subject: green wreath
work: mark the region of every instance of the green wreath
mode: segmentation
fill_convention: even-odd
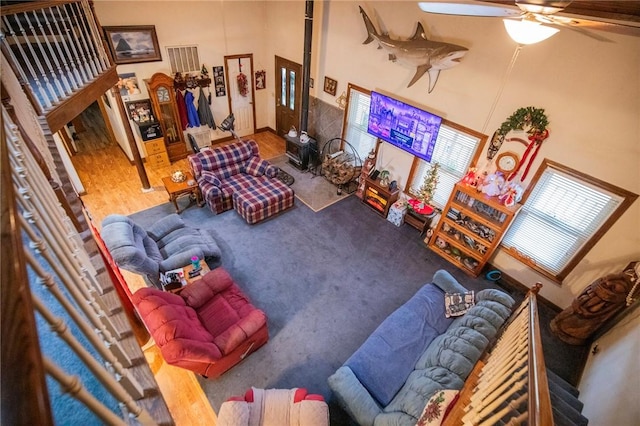
[[[526,132],[532,135],[543,133],[546,129],[549,123],[543,109],[530,106],[528,107],[520,108],[502,123],[500,127],[497,131],[498,135],[505,136],[509,131],[516,130],[524,130],[525,126],[530,127]]]

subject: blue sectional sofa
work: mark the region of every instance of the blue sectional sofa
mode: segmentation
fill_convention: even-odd
[[[445,389],[461,389],[472,368],[510,315],[514,300],[506,293],[491,288],[476,292],[475,303],[462,317],[445,318],[445,293],[463,293],[467,291],[447,271],[439,270],[434,274],[432,282],[423,286],[414,296],[390,315],[367,339],[362,345],[328,380],[335,397],[348,414],[361,425],[415,425],[430,397],[437,391]]]

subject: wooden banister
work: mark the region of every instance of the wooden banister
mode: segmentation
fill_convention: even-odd
[[[545,363],[544,359],[538,312],[537,300],[536,296],[543,285],[538,282],[532,288],[528,294],[529,302],[529,390],[528,410],[529,416],[528,424],[542,426],[553,425],[553,418]]]
[[[0,334],[2,342],[0,346],[1,366],[1,401],[0,405],[1,417],[0,423],[4,425],[28,424],[33,425],[53,425],[51,410],[37,333],[24,256],[22,249],[23,245],[17,219],[18,214],[15,200],[6,140],[5,123],[3,117],[0,121],[1,135],[1,152],[0,156],[1,182],[0,188],[2,248],[0,279]]]

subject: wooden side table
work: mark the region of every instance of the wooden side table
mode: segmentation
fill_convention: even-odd
[[[162,181],[169,196],[169,200],[174,204],[177,213],[181,213],[177,203],[177,199],[182,196],[189,195],[189,196],[193,195],[199,208],[203,206],[201,193],[197,183],[190,172],[185,172],[186,178],[183,182],[174,182],[170,176],[164,177],[163,176]]]
[[[420,237],[422,237],[426,232],[437,213],[435,210],[429,214],[420,214],[409,208],[404,218],[405,222],[420,231]]]
[[[188,285],[197,280],[201,278],[211,270],[208,265],[203,258],[200,262],[201,269],[200,274],[191,278],[188,274],[193,270],[193,266],[190,264],[182,268],[184,275],[180,286],[165,287],[165,291],[167,291],[178,294],[184,288]]]

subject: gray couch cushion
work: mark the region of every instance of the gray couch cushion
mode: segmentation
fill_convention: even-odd
[[[464,293],[468,290],[463,286],[447,271],[442,269],[435,272],[432,282],[446,293]]]
[[[385,407],[405,382],[407,377],[414,367],[416,362],[433,339],[446,330],[452,321],[444,316],[444,292],[433,284],[426,284],[412,298],[385,319],[363,344],[345,363],[378,402]]]
[[[461,389],[465,382],[456,375],[456,374],[445,368],[436,366],[414,371],[409,375],[405,384],[393,400],[384,410],[386,414],[378,416],[375,421],[375,425],[391,425],[406,424],[415,425],[422,412],[427,401],[436,391],[444,389]]]

